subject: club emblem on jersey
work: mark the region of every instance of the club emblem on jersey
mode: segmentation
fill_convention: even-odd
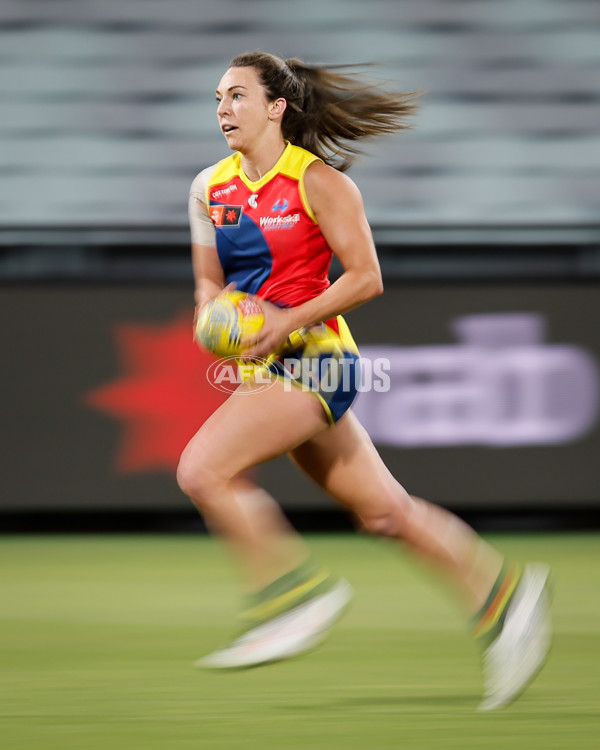
[[[280,211],[282,212],[286,210],[288,206],[288,202],[285,198],[283,199],[278,199],[275,203],[272,208],[272,211],[277,212],[275,211]]]
[[[257,208],[258,196],[257,194],[252,194],[248,199],[248,203],[250,207],[254,209]]]
[[[242,206],[218,205],[210,206],[210,217],[214,225],[223,227],[230,226],[239,226],[241,220],[241,216],[243,208]]]

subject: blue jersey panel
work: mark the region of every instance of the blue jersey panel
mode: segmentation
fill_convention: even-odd
[[[237,290],[245,292],[256,294],[271,272],[272,266],[272,259],[271,252],[259,227],[247,216],[242,213],[239,224],[235,226],[216,226],[216,236],[219,259],[225,274],[226,283],[235,282]]]

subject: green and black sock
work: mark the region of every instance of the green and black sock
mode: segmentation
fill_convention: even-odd
[[[244,630],[250,629],[270,620],[331,589],[335,582],[334,578],[326,569],[312,562],[308,561],[277,579],[258,592],[249,597],[246,608],[237,616]]]
[[[509,605],[514,595],[522,575],[522,566],[515,563],[505,563],[484,605],[474,617],[471,622],[473,636],[486,645],[494,641],[502,629]]]

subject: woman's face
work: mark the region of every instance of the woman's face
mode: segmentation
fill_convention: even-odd
[[[257,69],[251,67],[232,67],[224,74],[217,88],[216,95],[218,104],[217,113],[220,127],[231,149],[243,152],[254,146],[268,128],[272,128],[274,107],[275,103],[267,101],[264,88],[259,81]]]

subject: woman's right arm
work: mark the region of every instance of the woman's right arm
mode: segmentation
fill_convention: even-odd
[[[201,308],[209,301],[218,295],[223,289],[225,285],[224,273],[215,246],[210,246],[196,243],[192,243],[192,262],[195,285],[194,296],[195,302],[197,307]]]
[[[220,293],[225,285],[224,273],[217,253],[215,228],[210,218],[206,201],[206,187],[210,173],[215,167],[210,167],[197,175],[192,184],[189,197],[188,212],[192,243],[192,262],[195,285],[194,296],[197,307],[201,307]]]

